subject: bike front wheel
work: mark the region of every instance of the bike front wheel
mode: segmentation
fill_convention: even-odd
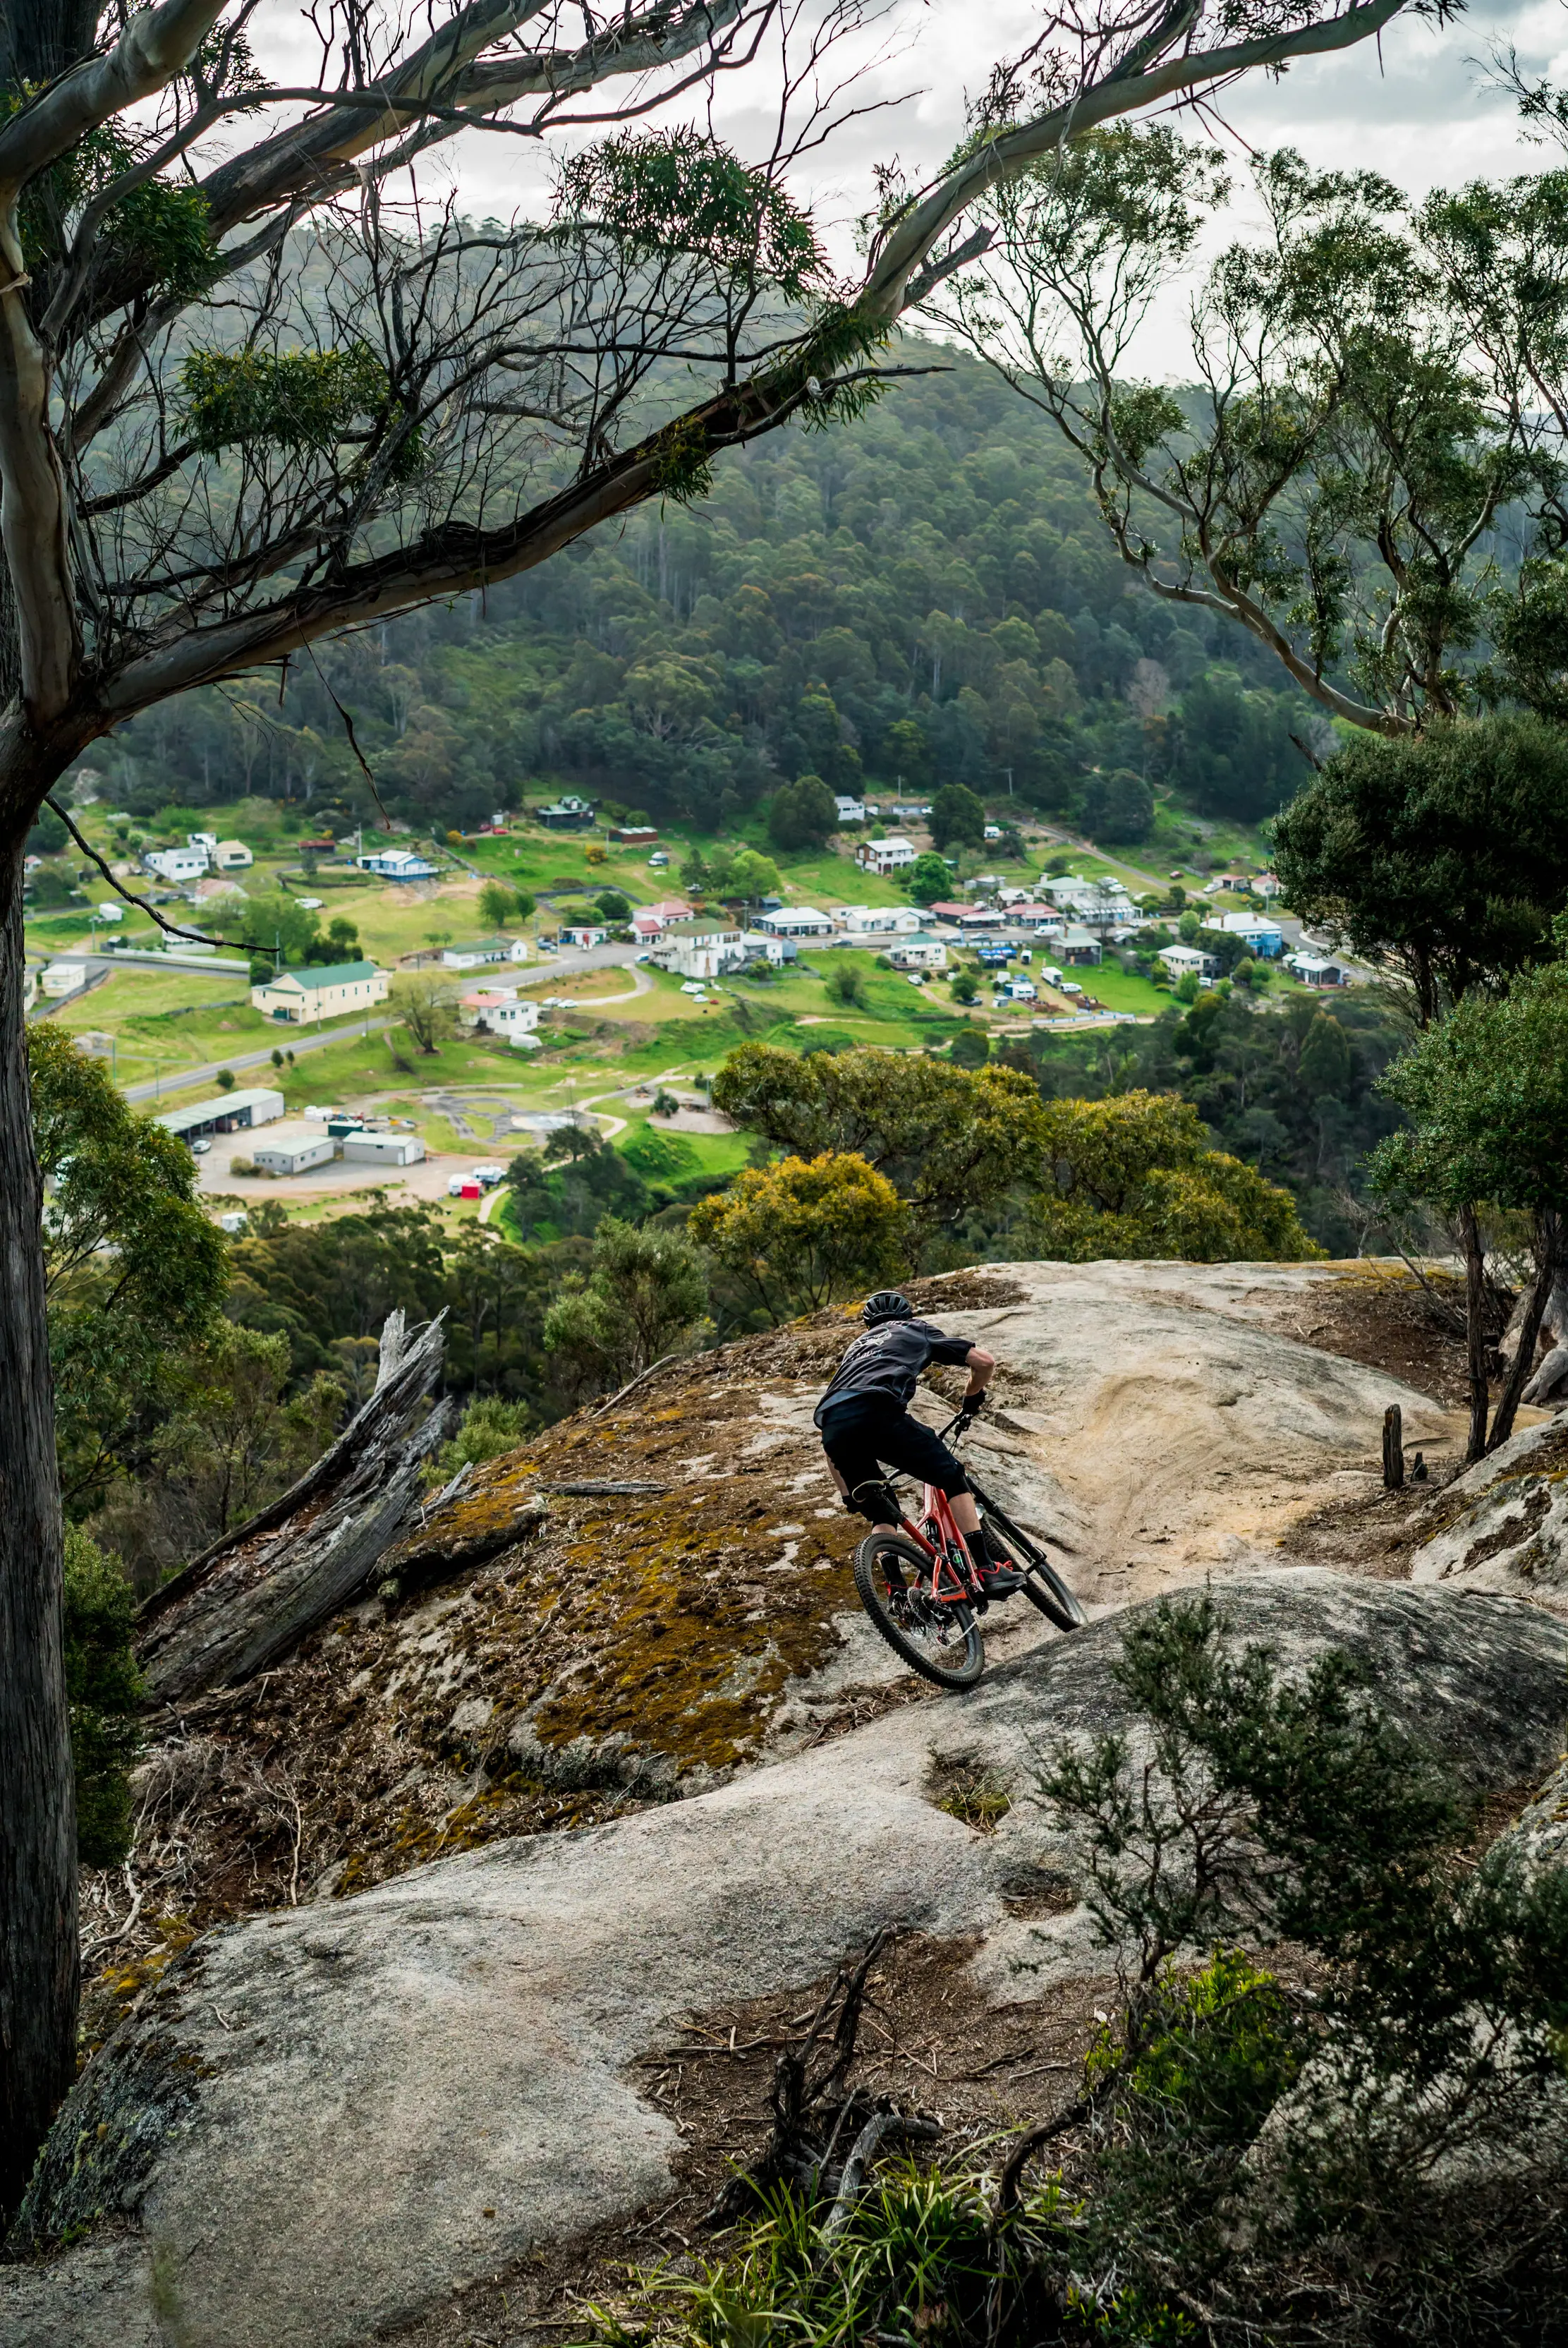
[[[854,1560],[855,1581],[865,1610],[881,1636],[908,1665],[938,1685],[952,1689],[969,1688],[979,1680],[984,1665],[983,1643],[971,1608],[962,1603],[944,1603],[930,1595],[931,1563],[911,1540],[897,1533],[874,1531],[859,1543]]]
[[[1080,1600],[1051,1563],[1044,1549],[989,1500],[982,1500],[987,1526],[996,1528],[1003,1537],[1011,1560],[1025,1576],[1023,1593],[1031,1604],[1060,1628],[1067,1632],[1085,1625],[1088,1618]]]

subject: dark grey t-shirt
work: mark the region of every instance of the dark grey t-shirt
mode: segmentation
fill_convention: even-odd
[[[849,1346],[815,1412],[815,1422],[820,1429],[825,1413],[844,1403],[876,1397],[896,1406],[905,1406],[913,1395],[921,1373],[931,1362],[963,1365],[972,1346],[972,1339],[948,1336],[927,1322],[914,1320],[884,1322],[869,1329]]]

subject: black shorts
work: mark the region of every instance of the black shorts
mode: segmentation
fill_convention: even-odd
[[[969,1488],[963,1467],[935,1432],[893,1402],[874,1395],[852,1399],[827,1411],[820,1430],[825,1450],[852,1495],[859,1485],[878,1479],[883,1468],[906,1472],[935,1486],[950,1498]]]

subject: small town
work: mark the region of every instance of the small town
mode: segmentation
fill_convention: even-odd
[[[800,880],[755,849],[777,886],[745,899],[680,879],[714,843],[604,821],[576,794],[497,817],[483,832],[408,847],[290,835],[271,810],[232,810],[251,839],[198,831],[157,847],[77,788],[78,823],[103,869],[74,849],[26,860],[68,908],[28,915],[30,1016],[57,1023],[201,1159],[199,1179],[230,1232],[242,1230],[246,1200],[261,1195],[321,1211],[388,1184],[420,1198],[476,1199],[502,1183],[496,1148],[538,1148],[555,1119],[590,1122],[623,1150],[650,1128],[724,1134],[702,1089],[708,1062],[755,1025],[806,1049],[815,1025],[838,1040],[984,1056],[1020,1031],[1072,1032],[1144,1020],[1220,980],[1277,989],[1343,987],[1368,976],[1276,907],[1278,880],[1266,867],[1208,876],[1184,867],[1163,879],[1040,827],[1006,828],[1009,870],[967,872],[998,855],[1005,827],[985,820],[979,849],[939,858],[932,844],[930,803],[881,807],[841,797],[824,848]],[[180,932],[277,895],[354,944],[353,957],[291,963]],[[407,1047],[436,1063],[422,1087],[397,1086],[412,1069],[395,1042],[405,1001],[417,1004]],[[921,857],[921,901],[940,865],[946,894],[919,902],[906,892]],[[474,1156],[468,1094],[491,1148]],[[231,1138],[264,1124],[276,1128],[258,1149]],[[651,1104],[661,1089],[684,1104],[661,1121]],[[106,869],[126,894],[98,901]]]

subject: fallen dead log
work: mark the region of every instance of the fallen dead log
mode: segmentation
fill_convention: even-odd
[[[364,1585],[384,1554],[418,1511],[421,1470],[450,1429],[455,1406],[426,1399],[441,1366],[445,1341],[440,1316],[409,1336],[402,1312],[391,1313],[383,1331],[376,1388],[327,1452],[278,1500],[207,1550],[145,1603],[139,1616],[138,1659],[152,1694],[167,1701],[241,1683],[284,1653]]]
[[[671,1488],[665,1483],[638,1480],[584,1479],[574,1481],[550,1483],[540,1487],[542,1494],[551,1497],[590,1497],[665,1495]]]

